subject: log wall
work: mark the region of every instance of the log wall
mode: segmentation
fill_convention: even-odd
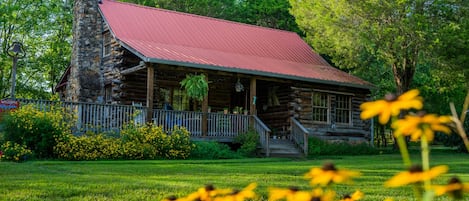
[[[328,87],[325,85],[307,85],[305,84],[301,85],[297,84],[291,87],[292,91],[291,96],[291,101],[289,105],[291,109],[292,116],[299,120],[300,123],[310,131],[310,135],[332,141],[340,141],[359,142],[368,141],[370,137],[370,126],[369,121],[364,121],[360,119],[360,104],[367,100],[369,92],[366,90],[362,90],[343,87],[339,88]],[[313,121],[312,116],[312,95],[315,90],[327,93],[330,95],[331,107],[330,117],[331,121],[327,123]],[[344,95],[348,95],[351,97],[352,115],[352,119],[350,124],[342,124],[334,122],[335,116],[335,103],[337,94]]]

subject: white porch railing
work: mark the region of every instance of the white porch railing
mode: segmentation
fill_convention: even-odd
[[[153,117],[152,122],[156,125],[161,125],[166,132],[171,132],[175,126],[179,126],[184,127],[191,133],[191,136],[202,136],[202,119],[203,113],[201,112],[184,111],[164,110],[153,110]]]
[[[236,137],[238,134],[247,132],[249,128],[249,121],[250,115],[232,114],[212,113],[208,113],[207,121],[208,125],[207,136],[212,137],[223,137],[225,138]]]
[[[291,134],[293,142],[302,150],[305,156],[309,155],[308,154],[308,137],[309,132],[302,126],[300,122],[299,122],[294,118],[292,116],[291,121]]]
[[[257,116],[253,116],[254,120],[254,124],[253,126],[257,133],[259,134],[260,138],[260,143],[265,152],[267,157],[271,156],[270,155],[270,145],[269,147],[270,141],[270,135],[271,131]]]
[[[78,102],[57,101],[22,99],[7,99],[20,102],[20,107],[30,104],[42,111],[49,111],[54,106],[58,105],[62,107],[64,112],[68,113],[76,118],[75,120],[75,124],[72,128],[75,134],[81,134],[89,131],[96,132],[119,131],[122,127],[125,124],[133,122],[138,123],[144,123],[145,121],[146,107],[138,106],[119,105]]]
[[[153,123],[156,125],[161,125],[166,132],[171,132],[174,126],[183,126],[190,132],[192,137],[228,138],[232,138],[241,133],[247,132],[249,127],[249,115],[228,114],[214,113],[207,113],[207,131],[204,137],[203,128],[203,119],[204,113],[200,112],[183,111],[165,110],[154,110],[153,119]]]

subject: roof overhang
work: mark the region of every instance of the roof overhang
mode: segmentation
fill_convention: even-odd
[[[247,74],[250,75],[262,76],[271,78],[286,79],[301,81],[320,84],[333,85],[371,90],[375,87],[372,85],[362,85],[347,83],[325,80],[308,78],[296,76],[259,71],[235,68],[231,67],[202,64],[186,62],[167,60],[156,58],[150,58],[145,56],[130,46],[121,41],[117,39],[118,43],[133,54],[140,58],[143,61],[147,63],[162,64],[178,66],[201,69],[221,71],[227,72]]]

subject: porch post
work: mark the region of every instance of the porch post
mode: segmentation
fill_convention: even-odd
[[[256,109],[256,101],[257,103],[256,96],[256,81],[257,81],[255,77],[252,77],[250,81],[250,102],[249,107],[250,115],[255,115],[257,114]],[[250,124],[253,125],[253,118],[251,118],[251,120]]]
[[[203,113],[202,116],[202,136],[205,137],[207,136],[208,126],[208,93],[204,98],[202,104],[202,108],[201,108]],[[208,84],[208,76],[209,75],[205,74],[205,80]]]
[[[147,68],[147,92],[146,105],[148,110],[147,111],[147,122],[151,123],[152,122],[153,112],[153,108],[154,102],[153,104],[154,96],[154,68],[152,64],[150,63],[148,63],[146,64]]]

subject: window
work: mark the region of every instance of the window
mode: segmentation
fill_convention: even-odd
[[[340,95],[336,95],[336,104],[335,113],[336,111],[335,118],[335,122],[338,123],[347,124],[351,123],[351,98],[350,96]]]
[[[111,53],[111,35],[109,31],[108,31],[103,34],[103,57],[109,56]]]
[[[328,123],[329,121],[329,101],[330,103],[328,94],[320,92],[314,92],[312,96],[312,117],[313,121],[320,122]]]
[[[110,84],[106,84],[105,87],[104,95],[105,103],[111,103],[112,101],[112,85]]]
[[[189,110],[190,103],[188,97],[184,91],[178,88],[160,88],[161,100],[165,103],[163,104],[168,103],[171,105],[172,109],[180,111],[185,111]],[[161,105],[162,108],[164,108],[164,105]]]

